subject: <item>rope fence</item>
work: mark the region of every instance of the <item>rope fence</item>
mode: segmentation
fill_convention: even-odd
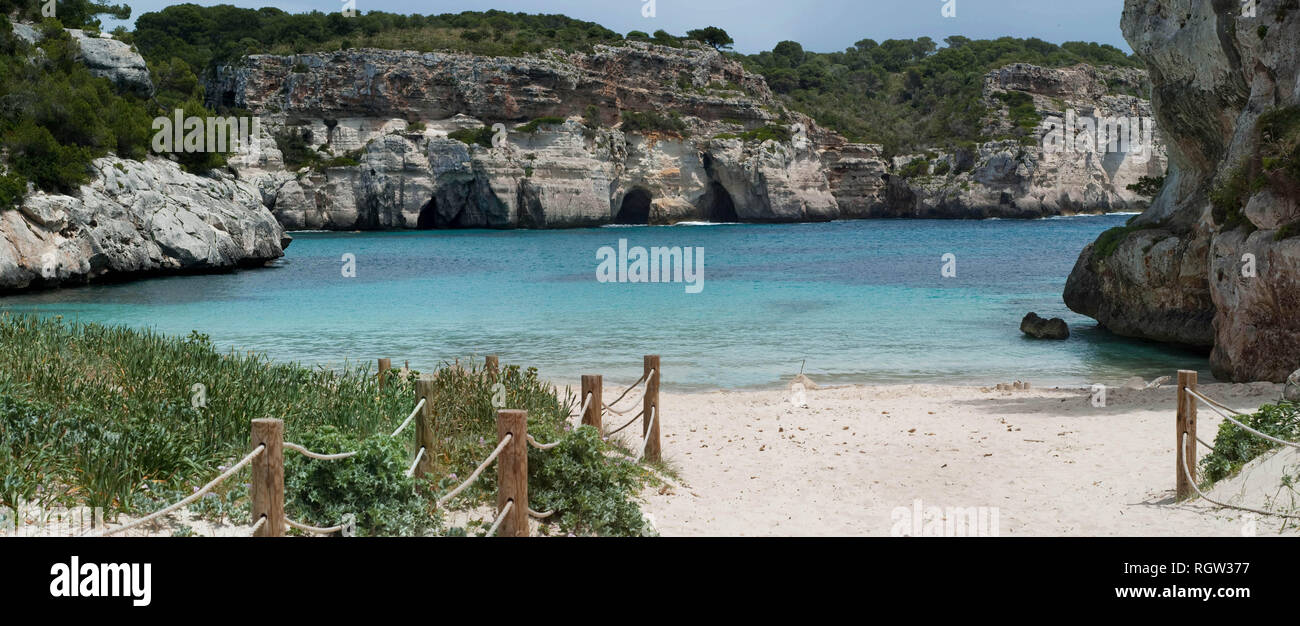
[[[214,488],[246,466],[266,450],[266,445],[259,445],[241,460],[221,474],[189,496],[175,503],[128,524],[102,532],[99,536],[108,536],[120,533],[146,524],[160,517],[185,506],[201,498]]]
[[[486,468],[490,465],[513,439],[513,435],[508,435],[499,441],[498,445],[492,452],[474,471],[467,479],[449,493],[445,495],[437,501],[437,505],[440,509],[447,502],[463,491],[475,482]]]
[[[309,458],[320,460],[329,461],[341,460],[356,455],[356,451],[333,454],[322,454],[313,452],[298,444],[286,442],[282,445],[287,449],[293,450],[300,453]]]
[[[287,518],[284,509],[284,450],[290,450],[314,460],[337,461],[357,456],[357,451],[328,454],[315,452],[300,444],[284,441],[284,421],[277,419],[253,419],[251,431],[252,450],[240,460],[186,498],[124,525],[101,532],[97,536],[110,536],[143,526],[197,501],[230,477],[251,465],[250,492],[251,534],[255,537],[281,537],[287,528],[318,534],[334,534],[344,530],[345,526],[316,527]],[[437,500],[436,505],[440,509],[476,482],[485,470],[495,462],[498,467],[497,495],[499,512],[487,535],[528,536],[528,518],[543,520],[555,515],[555,510],[539,512],[528,507],[527,451],[530,446],[540,450],[552,450],[562,442],[541,443],[527,432],[527,411],[503,410],[497,412],[498,444],[464,481]],[[634,389],[643,388],[640,398],[642,409],[628,422],[609,434],[615,434],[644,417],[644,432],[637,460],[658,461],[660,457],[658,412],[659,358],[656,354],[644,358],[644,374],[609,405],[602,402],[602,376],[585,374],[582,378],[584,400],[578,411],[584,425],[592,425],[600,431],[604,413],[623,415],[632,412],[634,406],[621,411],[614,409]],[[415,380],[416,402],[412,411],[389,436],[396,437],[414,422],[418,451],[405,476],[409,478],[429,474],[434,446],[432,401],[434,380]],[[380,389],[384,388],[391,369],[391,359],[381,359],[378,376]],[[488,357],[485,373],[494,378],[498,375],[496,357]]]
[[[1289,519],[1300,519],[1300,515],[1276,512],[1262,509],[1225,503],[1211,498],[1202,491],[1197,483],[1195,472],[1197,460],[1195,443],[1199,443],[1212,451],[1215,447],[1196,436],[1198,402],[1208,407],[1228,422],[1254,436],[1279,445],[1300,449],[1300,444],[1275,437],[1251,428],[1223,411],[1239,416],[1247,415],[1197,392],[1197,371],[1179,370],[1178,375],[1177,445],[1176,450],[1177,459],[1176,494],[1179,501],[1190,497],[1193,493],[1204,500],[1220,507]]]
[[[285,521],[287,525],[298,530],[318,534],[331,534],[343,531],[346,526],[340,525],[329,527],[316,527],[294,521],[286,517]]]

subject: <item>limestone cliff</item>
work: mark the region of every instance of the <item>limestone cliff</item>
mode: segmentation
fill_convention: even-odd
[[[1015,64],[990,72],[984,79],[983,102],[993,113],[982,133],[988,137],[1006,137],[1018,128],[1011,116],[1010,96],[1021,96],[1032,114],[1028,117],[1034,124],[1026,139],[999,139],[953,153],[936,153],[896,157],[888,180],[887,201],[869,214],[882,217],[1033,218],[1059,215],[1129,211],[1145,208],[1149,201],[1127,188],[1144,177],[1163,177],[1167,161],[1161,135],[1156,131],[1149,102],[1138,95],[1146,93],[1145,72],[1129,68],[1096,68],[1086,65],[1054,70],[1025,64]],[[1125,124],[1145,122],[1152,131],[1145,142],[1127,142],[1129,126],[1123,126],[1126,142],[1097,141],[1095,128],[1089,141],[1075,140],[1070,147],[1052,145],[1046,135],[1062,132],[1067,120],[1123,120]],[[907,176],[897,175],[914,162]],[[1084,128],[1084,124],[1072,124],[1070,128]]]
[[[1150,68],[1155,114],[1168,139],[1171,172],[1151,207],[1127,227],[1107,234],[1083,251],[1065,289],[1065,302],[1075,311],[1093,317],[1116,333],[1211,348],[1211,365],[1217,377],[1236,381],[1257,380],[1283,381],[1300,363],[1300,239],[1292,237],[1300,231],[1300,154],[1295,145],[1300,134],[1300,47],[1300,8],[1294,0],[1259,0],[1252,16],[1240,3],[1203,0],[1127,0],[1122,23],[1125,36]]]
[[[143,162],[107,156],[94,161],[92,179],[72,195],[51,194],[30,190],[19,207],[0,211],[0,292],[124,277],[141,274],[209,271],[262,264],[282,256],[288,241],[283,229],[262,203],[258,188],[225,172],[201,177],[184,172],[173,162],[154,156]],[[153,84],[143,59],[123,42],[71,31],[81,50],[77,58],[93,72],[141,94],[152,93]],[[17,23],[15,31],[32,41],[38,36],[35,28]]]
[[[232,161],[241,177],[257,182],[274,214],[290,229],[344,229],[451,227],[569,227],[621,222],[662,224],[688,220],[782,222],[874,217],[1027,217],[1130,209],[1146,203],[1125,188],[1141,176],[1164,173],[1163,150],[1140,165],[1127,155],[1046,155],[1012,141],[989,142],[964,155],[944,155],[952,174],[905,180],[875,145],[853,144],[776,101],[763,79],[726,56],[703,46],[672,48],[634,42],[624,46],[597,46],[592,53],[551,53],[533,57],[488,58],[464,54],[363,49],[289,56],[254,55],[219,70],[207,91],[214,104],[247,109],[260,117],[266,133],[263,150]],[[1144,99],[1111,93],[1107,81],[1138,85],[1142,73],[1081,67],[1058,71],[1017,65],[988,76],[985,98],[994,105],[996,92],[1027,91],[1046,113],[1066,107],[1138,116],[1150,109]],[[307,140],[324,166],[288,170],[271,137],[293,133]],[[502,140],[482,146],[450,137],[503,123]],[[631,129],[624,121],[628,114],[649,116],[667,124]],[[998,135],[1001,118],[995,118],[988,134]]]

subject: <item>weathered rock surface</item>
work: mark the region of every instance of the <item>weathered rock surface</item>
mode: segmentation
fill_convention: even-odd
[[[1146,73],[1136,69],[1087,66],[1053,69],[1024,64],[1015,64],[990,72],[985,78],[983,103],[996,113],[988,119],[984,134],[991,137],[1009,135],[1014,128],[1007,105],[998,98],[1009,93],[1027,93],[1043,121],[1037,128],[1037,140],[1028,146],[1015,139],[988,141],[966,151],[895,157],[894,173],[916,159],[926,160],[929,172],[905,178],[897,175],[888,177],[887,199],[869,216],[933,218],[1035,218],[1048,216],[1127,211],[1144,208],[1149,202],[1126,187],[1145,177],[1162,177],[1168,161],[1159,132],[1151,132],[1148,142],[1111,143],[1079,140],[1068,149],[1050,149],[1046,136],[1076,119],[1104,120],[1108,119],[1147,120],[1151,130],[1155,127],[1149,102],[1132,94],[1145,92]]]
[[[0,291],[54,286],[141,273],[197,272],[257,265],[281,257],[288,241],[281,226],[263,205],[255,186],[229,178],[207,178],[184,173],[175,163],[155,157],[143,162],[107,157],[95,160],[95,177],[75,195],[29,194],[19,209],[0,212]]]
[[[1037,339],[1044,339],[1061,340],[1068,339],[1070,334],[1068,324],[1061,318],[1044,319],[1032,311],[1022,319],[1020,329],[1024,334]]]
[[[118,85],[145,95],[153,95],[154,87],[145,59],[127,43],[105,36],[93,36],[81,30],[68,29],[79,48],[78,60],[85,65],[92,74],[108,78]]]
[[[1300,48],[1300,11],[1287,10],[1285,0],[1260,0],[1254,17],[1243,16],[1239,5],[1213,5],[1202,0],[1127,0],[1122,24],[1126,37],[1151,71],[1154,111],[1168,141],[1171,173],[1153,204],[1124,231],[1109,234],[1083,251],[1065,289],[1065,301],[1074,311],[1091,316],[1118,334],[1212,348],[1211,365],[1216,377],[1234,381],[1284,381],[1300,360],[1300,239],[1286,237],[1282,227],[1299,219],[1296,194],[1264,189],[1252,190],[1239,225],[1215,218],[1209,192],[1237,166],[1257,156],[1260,143],[1255,121],[1265,112],[1300,105]]]
[[[1141,175],[1164,171],[1161,154],[1141,169],[1131,159],[1071,158],[1028,155],[1016,142],[991,142],[970,155],[947,157],[957,165],[952,176],[912,182],[895,177],[879,146],[851,143],[777,102],[761,76],[747,73],[740,64],[706,47],[671,48],[635,43],[617,47],[597,46],[592,54],[551,52],[537,57],[493,58],[459,54],[364,49],[290,56],[253,55],[219,71],[207,92],[220,104],[245,108],[260,116],[269,133],[299,132],[326,157],[361,152],[360,165],[289,174],[274,158],[260,163],[234,162],[241,176],[258,182],[278,218],[289,228],[564,227],[620,222],[669,223],[686,220],[784,222],[876,217],[1026,217],[1126,209],[1140,201],[1123,187]],[[1103,74],[1085,67],[1059,71],[1018,65],[998,81],[991,75],[986,92],[1037,88],[1045,111],[1062,95],[1085,109],[1143,110],[1144,103],[1133,97],[1108,95],[1106,79],[1117,80],[1118,70]],[[681,131],[624,131],[624,112],[655,114],[680,120]],[[465,144],[446,138],[453,131],[505,124],[505,139],[489,147]],[[744,139],[746,132],[774,127],[783,132]],[[526,125],[540,118],[561,118],[564,124]]]

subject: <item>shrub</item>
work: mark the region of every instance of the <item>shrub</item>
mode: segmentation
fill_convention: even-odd
[[[533,134],[537,132],[542,125],[561,125],[565,123],[565,118],[559,117],[549,116],[535,119],[515,129],[518,133]]]
[[[1275,447],[1275,444],[1251,434],[1225,420],[1221,424],[1214,442],[1214,450],[1200,461],[1206,479],[1212,482],[1228,477],[1237,471],[1245,464]],[[1254,414],[1236,417],[1244,424],[1266,434],[1289,441],[1300,440],[1300,406],[1284,402],[1274,405],[1266,405]]]
[[[410,438],[395,438],[386,433],[376,433],[358,441],[356,437],[345,435],[332,425],[321,428],[296,430],[285,435],[310,450],[323,453],[357,451],[356,455],[335,462],[311,459],[292,451],[286,451],[285,472],[286,512],[291,519],[314,526],[335,526],[349,515],[354,517],[358,536],[402,536],[421,535],[436,525],[428,502],[416,492],[417,482],[405,475],[413,453],[408,449]]]
[[[666,115],[653,111],[640,112],[634,111],[623,111],[622,116],[622,130],[627,133],[638,133],[657,132],[681,136],[686,136],[688,127],[686,123],[676,111]]]
[[[1165,176],[1155,177],[1141,176],[1138,182],[1129,185],[1125,188],[1141,196],[1148,197],[1153,197],[1158,194],[1165,181]]]
[[[921,156],[911,161],[900,169],[898,175],[904,179],[930,175],[930,162]]]
[[[485,126],[477,129],[463,129],[452,132],[448,134],[449,138],[459,141],[467,145],[479,145],[483,147],[489,148],[493,147],[492,140],[494,133],[489,127]]]

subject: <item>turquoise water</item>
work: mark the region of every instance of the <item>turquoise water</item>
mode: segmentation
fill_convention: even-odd
[[[918,382],[984,384],[1024,379],[1039,385],[1114,383],[1136,374],[1151,378],[1182,368],[1205,370],[1205,357],[1171,348],[1113,337],[1064,307],[1060,292],[1080,250],[1105,229],[1125,223],[1127,216],[1114,215],[1027,221],[866,220],[817,224],[633,227],[554,231],[433,231],[381,233],[297,233],[286,257],[268,268],[215,275],[160,278],[0,298],[0,309],[59,314],[71,319],[149,327],[171,334],[206,333],[221,347],[265,352],[275,359],[337,367],[385,356],[423,370],[453,358],[496,353],[506,362],[536,366],[551,380],[572,382],[585,372],[628,381],[640,375],[642,354],[662,355],[664,384],[679,389],[760,387],[775,384],[803,368],[818,383]],[[631,246],[699,246],[705,250],[703,292],[690,295],[681,284],[600,283],[596,280],[597,250],[622,238]],[[1021,318],[1030,310],[1070,321],[1074,335],[1066,342],[1033,342],[1017,331]],[[942,256],[955,254],[957,277],[941,277]],[[342,272],[344,254],[356,255],[356,277],[346,278]]]

